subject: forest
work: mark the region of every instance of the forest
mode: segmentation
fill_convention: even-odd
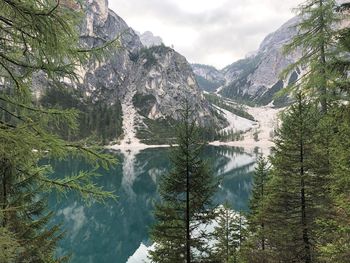
[[[302,21],[298,24],[298,34],[284,49],[285,54],[300,52],[302,57],[283,71],[281,77],[302,69],[304,75],[279,93],[281,97],[289,96],[293,101],[280,116],[282,125],[277,129],[271,156],[259,158],[255,169],[253,187],[247,213],[233,210],[228,203],[214,205],[213,196],[220,184],[201,154],[207,139],[216,136],[212,126],[203,132],[194,119],[196,109],[184,102],[180,120],[172,131],[176,146],[171,147],[172,171],[163,176],[159,184],[160,202],[155,204],[154,215],[156,222],[150,230],[150,238],[155,244],[149,255],[150,262],[287,263],[348,263],[350,255],[350,58],[350,27],[343,22],[349,21],[350,3],[337,4],[334,0],[307,0],[296,10]],[[60,241],[67,234],[60,225],[50,224],[55,211],[49,211],[47,204],[49,194],[63,199],[67,193],[73,192],[88,205],[94,202],[103,203],[107,200],[117,200],[115,193],[105,190],[95,182],[99,168],[107,169],[115,166],[117,161],[102,147],[122,133],[121,104],[112,104],[107,100],[99,103],[78,99],[82,95],[71,85],[79,80],[77,69],[87,60],[101,60],[113,49],[120,48],[119,38],[92,48],[81,46],[78,30],[83,14],[84,1],[25,0],[0,0],[0,262],[9,263],[36,262],[40,263],[69,262],[70,254],[57,256],[57,248]],[[83,159],[94,168],[56,178],[50,165],[43,165],[41,160],[66,160],[72,157]],[[38,79],[48,90],[39,102],[35,97]],[[203,230],[203,226],[209,226],[214,219],[218,222],[210,233]],[[253,118],[243,110],[232,108],[235,113]],[[206,96],[220,104],[219,98]],[[151,56],[144,49],[141,56]],[[59,104],[55,103],[59,97],[63,101]]]

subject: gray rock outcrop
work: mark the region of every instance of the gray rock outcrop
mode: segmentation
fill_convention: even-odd
[[[136,32],[140,38],[141,41],[144,46],[149,48],[150,47],[162,45],[163,41],[159,36],[155,36],[152,32],[148,31],[147,31],[142,34],[138,32]]]
[[[108,0],[89,0],[87,5],[86,18],[81,28],[81,41],[83,45],[93,48],[119,37],[121,47],[113,50],[106,58],[101,61],[92,60],[80,69],[81,81],[79,88],[83,89],[86,95],[91,97],[95,100],[107,100],[112,104],[117,100],[121,101],[131,93],[140,96],[148,96],[153,98],[147,101],[149,113],[141,112],[146,118],[156,119],[169,117],[173,118],[178,116],[176,113],[180,106],[180,101],[190,100],[192,105],[196,106],[197,119],[202,123],[217,122],[210,107],[199,89],[190,65],[183,56],[172,49],[161,45],[152,45],[149,49],[143,44],[136,32],[127,25],[122,18],[108,8]]]
[[[231,98],[236,98],[259,104],[267,104],[273,101],[274,94],[285,87],[290,83],[298,79],[301,72],[294,72],[285,79],[281,79],[280,75],[286,67],[293,63],[300,58],[301,54],[297,52],[289,55],[284,54],[283,47],[297,34],[297,30],[296,26],[299,20],[299,17],[294,17],[277,30],[266,37],[261,44],[258,51],[249,56],[226,67],[222,71],[226,80],[225,87],[219,92],[224,96]]]
[[[194,72],[196,76],[196,78],[200,88],[208,92],[212,92],[219,88],[220,87],[225,84],[225,78],[223,73],[215,68],[216,67],[206,65],[198,64],[192,64],[192,67]]]

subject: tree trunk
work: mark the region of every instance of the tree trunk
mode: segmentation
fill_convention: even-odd
[[[7,171],[6,171],[8,167],[6,161],[7,160],[2,160],[1,163],[2,169],[1,173],[2,194],[1,199],[3,212],[2,225],[4,227],[6,227],[7,223],[7,213],[5,212],[7,208]]]
[[[326,69],[325,71],[326,66],[325,47],[325,42],[323,37],[320,41],[320,56],[321,70],[320,75],[321,79],[320,90],[321,99],[320,97],[321,106],[321,110],[323,114],[327,114],[327,95],[326,78],[325,73],[326,75]],[[322,36],[324,37],[325,32],[324,28],[325,24],[323,11],[321,11],[320,14],[320,27],[322,31]],[[322,9],[323,5],[323,0],[319,0],[319,5]]]
[[[226,211],[226,238],[226,262],[229,263],[229,230],[230,232],[229,225],[229,212],[227,208]]]
[[[303,136],[304,132],[304,128],[303,130],[304,124],[303,117],[304,116],[300,116],[301,120],[300,135],[300,184],[301,200],[300,198],[301,206],[301,218],[302,226],[304,249],[305,250],[304,255],[304,262],[307,263],[311,263],[311,258],[310,243],[307,223],[306,214],[306,208],[305,187],[305,178],[304,180],[305,171],[304,164],[305,166],[304,159],[304,138]],[[302,115],[303,109],[302,110],[301,100],[299,103],[299,113]]]
[[[191,245],[190,238],[191,240],[190,231],[190,179],[189,160],[189,155],[188,157],[189,149],[189,139],[188,141],[189,135],[189,129],[188,124],[187,122],[186,128],[186,132],[187,136],[186,140],[187,146],[186,144],[187,149],[186,166],[186,259],[187,263],[191,262]]]

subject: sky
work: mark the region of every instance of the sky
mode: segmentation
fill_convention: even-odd
[[[109,0],[109,7],[125,20],[129,26],[140,32],[150,31],[161,37],[167,46],[172,46],[180,53],[186,57],[189,62],[212,65],[220,69],[244,57],[249,53],[258,49],[261,42],[268,34],[274,31],[295,15],[292,10],[305,0]]]

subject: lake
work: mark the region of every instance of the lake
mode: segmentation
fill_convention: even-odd
[[[88,206],[84,205],[76,195],[72,194],[58,200],[53,195],[50,199],[50,208],[55,211],[54,222],[61,222],[66,232],[66,236],[60,243],[58,254],[72,252],[71,263],[125,263],[142,244],[147,246],[151,245],[148,235],[149,227],[155,222],[152,214],[154,205],[160,199],[157,191],[159,179],[172,168],[168,158],[169,148],[155,148],[141,151],[135,156],[126,156],[117,152],[113,153],[120,162],[115,168],[108,171],[100,171],[102,176],[97,179],[98,184],[110,191],[115,191],[118,197],[116,201],[109,200],[104,204],[92,204]],[[252,182],[252,174],[257,154],[253,153],[249,154],[238,148],[219,146],[221,147],[207,146],[204,151],[203,158],[207,159],[216,177],[221,181],[213,203],[220,204],[228,201],[236,211],[246,211]],[[55,162],[54,167],[57,174],[65,174],[87,168],[86,164],[78,160],[71,160],[63,162]]]

